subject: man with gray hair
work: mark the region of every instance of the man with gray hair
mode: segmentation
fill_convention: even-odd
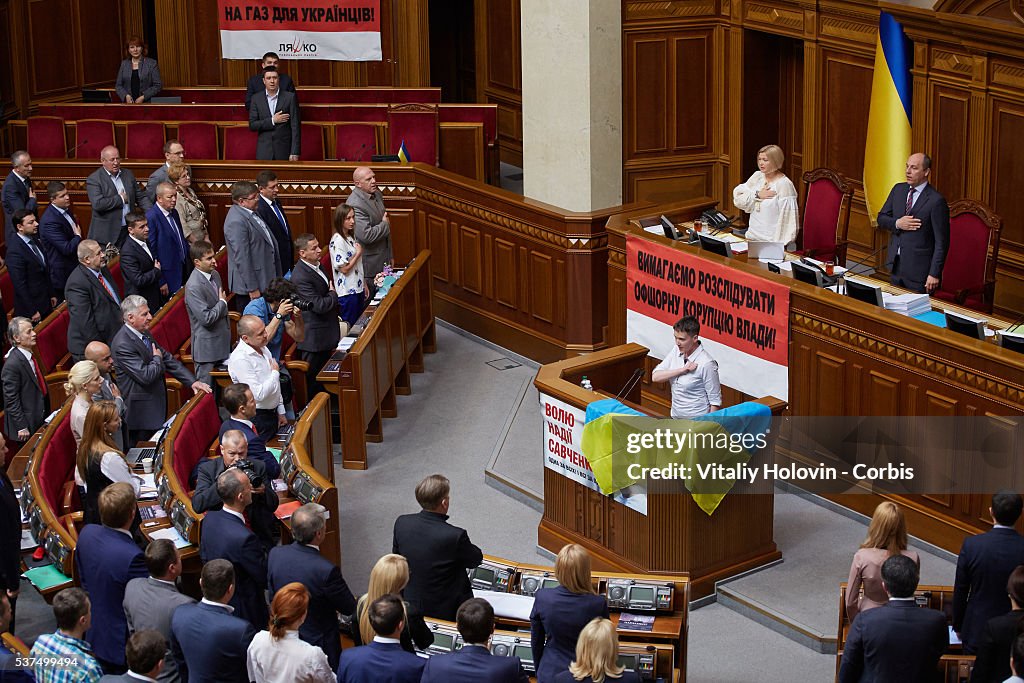
[[[89,234],[104,246],[110,242],[120,247],[127,236],[125,215],[135,209],[145,212],[152,208],[153,203],[141,188],[131,170],[121,168],[121,157],[117,147],[110,145],[101,150],[100,160],[102,165],[86,179],[86,190],[92,209]]]
[[[326,536],[327,509],[316,503],[309,503],[297,509],[290,518],[293,543],[276,547],[270,551],[268,563],[268,584],[272,595],[290,582],[301,582],[311,594],[306,621],[299,627],[299,635],[302,640],[319,647],[326,653],[332,669],[336,669],[341,652],[337,614],[352,614],[355,609],[355,599],[340,571],[339,567],[320,554],[320,547]]]
[[[148,333],[152,316],[146,299],[139,295],[130,295],[120,304],[124,324],[114,336],[110,346],[119,381],[119,385],[125,402],[130,444],[147,439],[153,432],[161,427],[167,416],[165,373],[169,373],[185,386],[189,386],[196,392],[211,392],[210,385],[197,380],[187,368],[171,354],[159,346]]]
[[[258,299],[271,280],[283,275],[277,242],[266,223],[255,211],[260,200],[257,185],[250,181],[238,181],[231,186],[231,196],[233,205],[228,212],[224,224],[224,234],[228,255],[228,288],[237,295],[234,300],[240,311],[249,300]]]
[[[24,317],[14,317],[8,325],[7,336],[12,348],[0,373],[5,404],[4,423],[5,432],[12,441],[22,444],[43,424],[49,407],[45,380],[33,355],[36,342],[36,333],[30,320]]]
[[[245,511],[252,501],[253,488],[249,478],[241,468],[233,467],[224,471],[217,477],[216,488],[222,503],[222,509],[208,511],[203,519],[200,546],[200,557],[204,563],[219,559],[229,560],[234,568],[236,579],[236,590],[229,603],[235,610],[235,616],[247,620],[258,629],[265,629],[268,622],[268,612],[265,591],[267,584],[267,560],[266,553],[258,538],[246,524]]]
[[[31,184],[32,160],[28,152],[23,150],[18,150],[10,156],[12,169],[3,183],[2,192],[2,202],[5,218],[5,229],[6,241],[10,242],[15,233],[11,219],[15,211],[23,208],[35,212],[38,206],[36,196]]]
[[[106,257],[99,243],[91,238],[78,243],[77,252],[79,264],[68,277],[64,292],[70,317],[68,329],[68,349],[76,362],[84,359],[84,347],[92,341],[97,340],[109,344],[120,326],[122,318],[120,307],[121,295],[113,277],[105,265]]]

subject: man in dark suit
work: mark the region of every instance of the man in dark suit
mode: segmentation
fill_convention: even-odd
[[[306,619],[299,629],[300,639],[321,648],[327,656],[332,669],[336,669],[341,652],[338,613],[348,615],[354,613],[356,601],[339,568],[320,554],[319,549],[326,535],[326,508],[316,503],[308,503],[295,511],[291,518],[292,543],[271,549],[268,561],[268,586],[271,594],[275,594],[279,589],[292,582],[302,583],[310,593],[309,607]]]
[[[185,286],[185,303],[191,329],[191,349],[197,379],[212,385],[211,372],[216,366],[223,365],[231,351],[231,332],[228,320],[228,307],[225,293],[216,264],[216,255],[212,244],[204,239],[191,244],[189,250],[194,266]]]
[[[266,52],[263,57],[260,66],[260,71],[250,77],[247,83],[247,89],[245,103],[245,107],[248,111],[251,107],[252,96],[265,90],[263,79],[265,68],[272,67],[278,70],[279,62],[279,56],[274,52]],[[296,93],[296,91],[293,80],[288,74],[282,71],[278,71],[280,79],[280,89],[292,93]]]
[[[169,648],[172,615],[179,606],[195,604],[196,600],[179,592],[175,582],[182,573],[182,564],[180,556],[173,542],[167,539],[154,539],[145,549],[145,559],[148,577],[132,579],[126,586],[123,606],[130,634],[147,630],[159,633],[166,639],[164,665],[156,679],[161,683],[174,683],[179,680],[177,666]],[[129,667],[132,667],[130,652],[128,658]]]
[[[263,77],[264,91],[253,94],[249,114],[249,129],[258,132],[256,155],[259,160],[281,160],[298,161],[301,147],[301,129],[298,103],[294,93],[281,90],[278,71],[269,68],[264,71]]]
[[[188,245],[181,226],[181,221],[176,208],[177,192],[173,184],[166,182],[160,184],[156,189],[156,204],[145,214],[150,228],[149,242],[154,256],[161,264],[162,283],[168,287],[168,296],[172,296],[183,286],[191,261],[188,260]]]
[[[260,200],[257,204],[256,212],[264,221],[270,229],[277,243],[281,270],[283,274],[290,269],[294,261],[292,235],[283,208],[277,198],[279,191],[279,184],[276,174],[269,170],[263,170],[256,176],[256,183],[259,189]]]
[[[191,503],[196,513],[222,509],[222,501],[218,491],[217,482],[224,471],[244,462],[251,464],[254,475],[264,481],[261,485],[251,490],[251,500],[244,509],[244,513],[250,520],[253,532],[259,537],[262,544],[268,550],[275,545],[277,533],[277,525],[274,513],[279,504],[279,498],[274,490],[263,463],[259,460],[250,460],[246,458],[247,445],[244,437],[240,431],[232,430],[224,433],[221,439],[221,456],[200,461],[195,470],[195,484]]]
[[[400,597],[393,594],[386,594],[372,603],[368,608],[369,621],[376,635],[374,641],[366,645],[346,650],[341,655],[338,670],[338,683],[419,683],[426,661],[402,649],[400,639],[404,625],[405,611]]]
[[[322,251],[316,238],[312,234],[306,233],[296,237],[295,244],[299,254],[299,259],[292,271],[292,283],[296,290],[297,297],[310,302],[311,308],[302,311],[305,328],[305,338],[296,346],[309,366],[307,372],[307,385],[310,397],[325,389],[315,378],[336,348],[340,339],[340,329],[338,319],[338,304],[331,280],[320,267],[320,258]]]
[[[419,513],[399,516],[395,523],[393,537],[393,552],[407,557],[410,571],[410,581],[404,592],[405,599],[425,616],[454,621],[459,605],[474,595],[465,569],[477,567],[482,562],[482,551],[471,542],[466,531],[447,522],[450,503],[450,484],[447,478],[438,473],[427,477],[417,485],[415,492],[416,498],[422,509]]]
[[[1006,590],[1007,582],[1012,571],[1019,565],[1024,564],[1024,538],[1013,528],[1024,509],[1024,502],[1019,494],[1013,491],[1001,491],[993,495],[989,511],[993,521],[993,530],[965,539],[958,557],[953,596],[953,628],[960,636],[966,653],[974,653],[979,644],[984,627],[989,619],[1009,611],[1010,605]]]
[[[50,202],[41,219],[39,231],[47,262],[53,295],[63,301],[65,285],[70,274],[78,265],[77,248],[82,239],[82,230],[71,210],[71,197],[64,183],[57,181],[52,181],[47,184],[47,190]]]
[[[34,191],[31,184],[32,160],[27,151],[19,150],[11,155],[12,170],[5,179],[2,189],[2,202],[5,218],[5,235],[8,242],[13,235],[14,231],[11,219],[15,211],[21,209],[36,210],[38,205]]]
[[[0,680],[4,683],[36,683],[31,667],[25,664],[22,653],[9,650],[4,642],[0,642]],[[13,623],[13,612],[12,607],[5,592],[0,591],[0,633],[14,632]],[[22,662],[18,662],[19,658]]]
[[[931,158],[921,152],[909,156],[906,167],[906,183],[899,183],[892,188],[877,218],[878,226],[893,233],[887,251],[887,266],[891,271],[893,284],[913,291],[932,293],[939,285],[949,243],[949,208],[945,199],[928,181],[931,165]]]
[[[15,317],[9,323],[7,333],[12,346],[0,373],[3,389],[5,409],[4,420],[4,430],[10,439],[23,444],[40,427],[49,411],[49,404],[45,379],[33,354],[36,344],[36,333],[28,319],[23,317]]]
[[[144,214],[137,212],[131,212],[126,217],[128,232],[128,237],[121,246],[120,253],[121,272],[123,277],[126,295],[136,294],[144,297],[149,305],[151,311],[158,311],[169,294],[169,287],[164,281],[159,259],[155,257],[148,241],[150,231],[148,221]]]
[[[490,604],[482,598],[471,598],[460,606],[456,616],[457,626],[464,643],[461,649],[446,655],[434,656],[429,659],[423,672],[422,683],[472,683],[483,680],[493,683],[527,683],[528,677],[523,668],[519,657],[493,656],[488,649],[488,641],[494,630],[494,611]]]
[[[228,285],[230,290],[236,294],[235,301],[242,307],[251,300],[260,298],[263,290],[271,280],[282,275],[276,242],[269,228],[254,210],[260,200],[257,185],[248,181],[238,181],[231,186],[231,194],[233,205],[228,212],[224,224],[224,232],[228,255]]]
[[[160,183],[169,181],[168,170],[171,164],[179,161],[184,162],[185,154],[184,148],[178,140],[173,139],[167,141],[163,147],[163,151],[165,156],[165,163],[158,168],[149,176],[146,188],[146,192],[150,202],[156,202],[156,188]]]
[[[127,640],[125,652],[128,671],[121,675],[107,675],[100,679],[100,683],[139,683],[139,681],[159,681],[161,674],[166,667],[167,639],[160,632],[153,630],[141,630],[131,635]]]
[[[89,237],[104,245],[112,243],[119,247],[127,237],[125,216],[131,211],[139,209],[145,212],[154,205],[142,190],[131,171],[127,169],[121,169],[121,160],[119,150],[113,146],[107,146],[102,150],[100,159],[102,166],[88,177],[86,183],[87,194],[92,208],[92,216],[89,228]]]
[[[276,458],[266,448],[266,441],[257,433],[254,421],[257,409],[255,398],[249,386],[243,383],[234,383],[225,388],[221,394],[221,406],[228,412],[229,418],[222,423],[218,436],[219,440],[229,431],[238,430],[244,435],[247,445],[246,457],[250,460],[262,462],[269,478],[274,480],[280,476],[280,465]]]
[[[125,651],[128,629],[123,605],[126,585],[130,580],[148,576],[143,554],[132,538],[130,530],[135,517],[137,507],[134,489],[127,482],[109,484],[99,495],[99,506],[102,525],[87,524],[79,534],[75,555],[76,568],[82,587],[88,592],[92,605],[92,626],[86,637],[106,674],[120,674],[126,672]]]
[[[246,664],[247,647],[258,631],[247,621],[233,615],[228,607],[235,591],[235,572],[231,562],[216,558],[203,566],[200,579],[203,601],[197,604],[181,606],[173,614],[171,624],[171,648],[182,681],[190,683],[249,683]]]
[[[935,677],[938,662],[949,643],[947,622],[942,612],[928,608],[920,608],[915,604],[914,595],[919,579],[919,570],[914,560],[902,555],[887,558],[881,569],[883,585],[890,598],[886,605],[860,613],[854,621],[847,638],[839,674],[839,683],[853,683],[860,681],[903,683],[910,681],[926,681]]]
[[[14,291],[14,315],[28,318],[35,324],[50,314],[57,302],[51,292],[50,277],[42,245],[38,238],[39,221],[31,210],[19,209],[11,217],[16,233],[7,244],[7,265]]]
[[[120,326],[122,319],[120,307],[121,299],[112,275],[105,265],[106,257],[98,242],[87,238],[79,244],[77,250],[79,265],[68,277],[65,292],[70,318],[68,330],[68,350],[76,361],[83,359],[85,346],[92,341],[97,340],[109,344]]]
[[[118,377],[118,382],[125,402],[130,443],[147,439],[153,432],[161,427],[167,416],[165,373],[169,373],[186,386],[190,386],[196,392],[212,393],[208,384],[197,381],[184,365],[156,343],[148,333],[152,316],[145,299],[137,295],[131,295],[122,302],[121,308],[125,324],[117,331],[110,345]]]
[[[21,568],[20,570],[21,514],[18,498],[15,493],[12,483],[6,473],[6,467],[0,467],[0,594],[10,600],[10,612],[8,621],[0,631],[15,633],[15,621],[16,601],[20,590]],[[6,463],[8,450],[5,438],[0,433],[0,463]]]
[[[234,567],[236,579],[235,591],[228,603],[235,608],[234,615],[246,620],[256,628],[265,628],[269,617],[265,593],[267,584],[267,558],[266,551],[256,534],[245,525],[245,510],[252,504],[253,488],[247,475],[239,468],[231,468],[218,475],[216,488],[223,506],[221,510],[212,510],[206,513],[201,526],[200,557],[204,563],[217,559],[229,560]],[[263,485],[270,488],[269,481]]]

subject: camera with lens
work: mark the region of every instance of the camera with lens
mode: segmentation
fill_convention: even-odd
[[[260,487],[265,483],[262,475],[256,473],[255,468],[252,462],[245,459],[237,461],[232,467],[241,470],[247,477],[253,489],[255,489]]]
[[[304,311],[308,311],[312,309],[312,303],[308,300],[296,296],[291,298],[290,300],[293,305],[297,310]]]

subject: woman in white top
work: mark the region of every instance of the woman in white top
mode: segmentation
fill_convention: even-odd
[[[364,278],[362,261],[363,247],[355,240],[354,233],[355,216],[353,207],[346,204],[340,204],[333,213],[333,224],[335,232],[330,241],[329,246],[334,286],[339,298],[339,316],[350,326],[354,325],[363,311],[368,291]]]
[[[86,494],[83,501],[84,523],[100,523],[98,505],[98,498],[101,491],[112,483],[125,482],[131,485],[138,497],[142,479],[132,474],[123,454],[116,446],[112,435],[121,429],[121,420],[117,405],[112,401],[102,400],[93,402],[87,413],[77,454],[76,468],[86,485]]]
[[[258,683],[336,683],[336,678],[322,649],[299,639],[298,629],[306,619],[310,594],[302,583],[292,582],[282,587],[275,595],[270,607],[269,631],[261,631],[252,640],[247,651],[247,666],[249,680]]]
[[[76,442],[76,448],[81,444],[82,434],[87,412],[93,401],[93,395],[99,391],[102,383],[102,379],[97,365],[93,361],[85,360],[74,364],[69,372],[68,379],[64,386],[67,395],[73,398],[70,414],[70,427]]]
[[[784,160],[783,151],[776,145],[767,145],[760,149],[757,156],[758,170],[744,183],[736,187],[733,192],[733,202],[736,207],[750,214],[746,239],[753,241],[765,241],[780,242],[787,246],[795,241],[799,227],[797,193],[793,184],[780,169]]]

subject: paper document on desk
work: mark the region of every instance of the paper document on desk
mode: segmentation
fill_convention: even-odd
[[[23,529],[20,544],[20,549],[23,551],[32,549],[38,546],[29,529]]]
[[[748,251],[748,243],[745,241],[736,241],[724,240],[728,242],[732,253],[734,254],[739,253],[744,253]]]
[[[353,345],[357,339],[357,337],[350,337],[346,336],[346,337],[341,338],[337,348],[339,350],[347,352]]]
[[[183,538],[175,528],[171,527],[166,528],[153,531],[148,534],[151,539],[167,539],[173,541],[176,548],[183,548],[191,545],[187,540]]]
[[[928,294],[910,293],[895,295],[883,292],[883,301],[885,309],[904,315],[915,317],[923,314],[931,310],[931,303]]]
[[[530,596],[483,590],[473,590],[474,597],[485,599],[492,607],[496,616],[529,621],[535,599]]]

